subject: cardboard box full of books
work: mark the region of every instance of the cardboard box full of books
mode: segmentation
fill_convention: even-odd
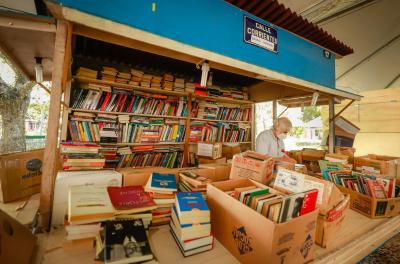
[[[368,217],[373,218],[379,218],[390,217],[400,215],[400,197],[382,199],[378,199],[355,191],[344,187],[340,185],[336,186],[344,193],[348,194],[350,197],[350,208]]]
[[[222,157],[222,143],[203,142],[199,142],[197,146],[197,155],[201,157],[207,157],[213,159],[217,159]]]
[[[255,152],[251,151],[247,151],[234,156],[232,161],[231,178],[249,178],[264,184],[268,184],[272,180],[274,165],[274,158],[270,156],[265,155]]]
[[[387,175],[388,176],[395,177],[400,181],[400,157],[395,157],[369,154],[365,156],[354,157],[354,167],[356,171],[372,173],[377,174]]]
[[[277,223],[270,220],[263,215],[226,193],[237,188],[244,188],[254,185],[264,189],[268,187],[253,180],[242,178],[237,178],[224,181],[211,183],[207,185],[207,202],[211,212],[212,232],[219,241],[242,263],[265,263],[267,259],[269,263],[305,263],[311,261],[314,257],[314,243],[318,210],[313,211],[282,223]]]
[[[343,195],[333,182],[328,181],[307,175],[298,172],[280,168],[274,181],[273,188],[274,188],[283,192],[299,192],[307,190],[316,189],[318,190],[317,206],[319,210],[317,225],[316,239],[315,243],[323,247],[328,247],[335,239],[335,235],[339,230],[349,206],[349,195]]]
[[[17,153],[2,155],[0,157],[0,202],[8,202],[22,198],[40,192],[41,177],[42,173],[43,157],[44,149],[39,150]]]

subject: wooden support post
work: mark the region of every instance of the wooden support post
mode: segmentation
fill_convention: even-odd
[[[333,119],[336,119],[339,115],[340,117],[340,114],[346,110],[355,100],[351,100],[347,105],[336,114],[334,115]],[[330,120],[331,122],[331,119]]]
[[[192,107],[192,94],[189,93],[187,97],[188,103],[188,115],[186,121],[184,146],[183,157],[183,166],[186,167],[188,163],[189,159],[189,148],[190,130],[191,115]]]
[[[276,120],[277,116],[277,100],[273,100],[272,103],[272,114],[273,122]]]
[[[41,217],[41,227],[49,231],[50,224],[51,210],[55,175],[57,167],[58,151],[57,153],[58,134],[60,115],[61,101],[62,91],[66,82],[66,75],[69,71],[65,67],[69,65],[71,52],[67,50],[71,49],[70,45],[71,41],[67,39],[69,35],[70,39],[72,35],[67,31],[71,29],[65,21],[58,20],[56,34],[53,59],[52,80],[52,85],[50,97],[49,115],[46,142],[45,146],[41,188],[40,203],[39,209]],[[69,54],[69,58],[65,56]]]
[[[328,147],[329,153],[334,153],[335,145],[335,122],[334,118],[335,112],[335,103],[334,98],[331,98],[329,101],[329,138]]]

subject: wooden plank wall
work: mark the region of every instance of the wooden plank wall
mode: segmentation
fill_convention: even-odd
[[[400,156],[400,87],[365,92],[361,94],[364,98],[360,102],[356,102],[343,112],[342,116],[348,119],[356,125],[361,128],[360,134],[357,134],[354,146],[356,149],[356,156],[363,155],[370,153],[395,156]],[[347,104],[344,102],[340,105],[336,106],[336,112],[338,112]]]

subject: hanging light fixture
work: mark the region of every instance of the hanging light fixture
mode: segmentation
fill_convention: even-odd
[[[43,72],[42,57],[35,57],[35,62],[36,60],[35,66],[36,82],[39,83],[43,82]]]
[[[311,106],[315,106],[317,102],[319,95],[319,93],[318,92],[314,92],[312,98],[311,102]]]
[[[210,69],[209,65],[207,60],[206,59],[202,65],[201,69],[202,71],[201,82],[201,86],[205,87],[207,84],[208,77],[208,73]]]

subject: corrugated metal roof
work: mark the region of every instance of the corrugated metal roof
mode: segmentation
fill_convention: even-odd
[[[293,12],[282,4],[275,0],[224,0],[227,2],[258,17],[289,31],[295,34],[319,45],[341,56],[345,56],[354,52],[353,49],[337,39],[321,28],[306,19],[305,19]]]

